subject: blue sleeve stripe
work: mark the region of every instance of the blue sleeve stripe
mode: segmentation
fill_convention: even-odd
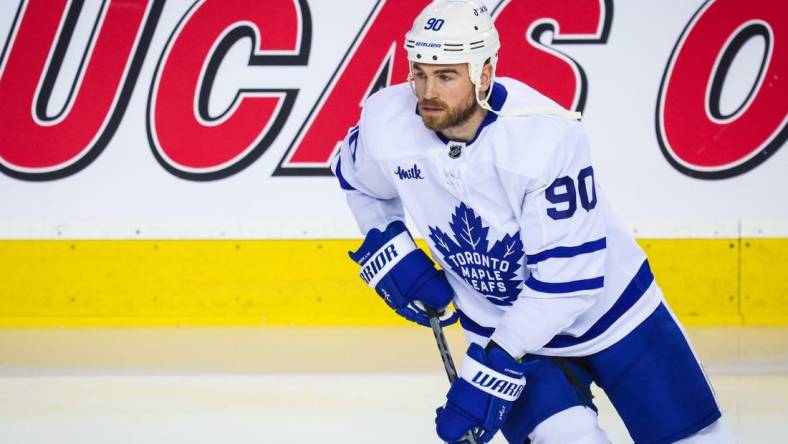
[[[341,189],[351,191],[357,190],[345,180],[342,174],[341,169],[341,159],[337,159],[336,168],[335,174],[339,182]]]
[[[351,154],[353,162],[356,162],[356,157],[357,145],[359,133],[359,127],[357,126],[352,129],[348,138],[348,144],[351,150]]]
[[[483,326],[477,323],[470,318],[463,312],[460,310],[456,310],[459,316],[460,323],[463,329],[469,332],[474,333],[481,336],[489,337],[493,334],[495,329],[493,328]]]
[[[595,278],[555,283],[542,282],[532,277],[528,278],[525,283],[528,288],[538,292],[555,294],[562,293],[569,293],[577,291],[599,289],[604,286],[604,276],[595,277]]]
[[[580,245],[571,247],[558,247],[543,251],[533,255],[527,255],[527,264],[532,265],[551,258],[571,258],[583,254],[590,253],[602,250],[606,248],[606,237],[604,237],[593,241],[590,241]]]

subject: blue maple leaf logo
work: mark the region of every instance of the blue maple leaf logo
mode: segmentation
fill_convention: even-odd
[[[454,272],[487,298],[491,302],[497,305],[510,306],[516,299],[520,291],[522,280],[517,278],[517,273],[521,266],[520,261],[524,253],[519,231],[513,234],[507,234],[488,249],[488,237],[489,227],[484,226],[480,217],[476,216],[475,211],[462,202],[453,212],[449,226],[453,234],[453,238],[439,228],[430,226],[430,233],[429,237]]]

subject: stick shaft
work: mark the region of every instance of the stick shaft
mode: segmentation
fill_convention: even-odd
[[[436,310],[428,308],[426,310],[429,317],[429,321],[440,353],[449,382],[452,383],[457,379],[457,374],[455,365],[451,356],[450,351],[441,326],[439,316]],[[470,431],[466,434],[466,438],[470,444],[478,444],[472,431]]]
[[[436,316],[430,316],[430,323],[440,354],[449,382],[452,383],[456,380],[457,376],[456,368],[452,358],[438,317]]]

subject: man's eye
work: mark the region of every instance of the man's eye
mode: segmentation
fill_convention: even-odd
[[[439,78],[442,81],[446,82],[452,80],[452,77],[448,75],[440,75]]]

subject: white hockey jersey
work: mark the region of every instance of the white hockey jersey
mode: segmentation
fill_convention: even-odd
[[[366,100],[358,126],[351,129],[332,166],[362,232],[385,227],[395,219],[403,220],[405,208],[428,244],[433,257],[443,268],[456,295],[454,301],[469,339],[484,343],[489,336],[515,357],[528,353],[565,356],[580,356],[598,352],[624,337],[656,308],[662,299],[642,250],[613,214],[595,178],[588,142],[581,124],[566,118],[546,115],[503,118],[488,112],[474,139],[466,143],[448,140],[441,134],[427,129],[418,114],[417,100],[407,83],[380,90]],[[489,101],[495,110],[506,110],[557,105],[526,85],[512,79],[497,78]]]

